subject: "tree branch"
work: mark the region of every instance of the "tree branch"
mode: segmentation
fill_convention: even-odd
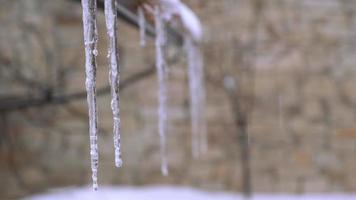
[[[50,105],[59,105],[68,103],[74,101],[85,99],[87,95],[85,91],[64,95],[53,96],[51,93],[47,93],[40,97],[32,97],[34,98],[22,97],[12,98],[0,99],[0,112],[5,112],[25,109],[33,107],[40,107]],[[128,78],[124,80],[120,83],[120,91],[122,91],[129,86],[142,80],[154,74],[155,70],[154,65],[144,70],[136,73],[132,75]],[[107,86],[97,89],[97,95],[102,96],[110,93],[110,86]]]

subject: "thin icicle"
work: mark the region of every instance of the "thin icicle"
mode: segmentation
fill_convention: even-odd
[[[120,104],[119,85],[120,77],[119,56],[117,42],[117,20],[115,6],[115,0],[105,0],[105,15],[106,23],[108,38],[108,48],[109,70],[109,80],[111,88],[111,94],[112,96],[111,105],[113,116],[113,136],[115,152],[115,167],[121,167],[123,162],[121,158],[120,141]]]
[[[96,0],[82,0],[83,16],[83,30],[84,34],[85,54],[86,85],[87,95],[88,108],[89,112],[89,123],[90,145],[91,165],[92,173],[93,189],[97,191],[98,187],[97,177],[99,158],[98,152],[97,135],[98,131],[97,126],[97,116],[96,93],[96,57],[98,53],[97,48],[97,44],[98,36],[97,32],[96,15],[96,8],[97,10]]]
[[[280,131],[284,130],[283,129],[284,120],[283,109],[283,98],[282,94],[279,94],[278,97],[278,111],[279,127]]]
[[[200,129],[201,135],[200,133],[201,138],[200,139],[201,143],[200,148],[201,153],[205,154],[208,150],[208,136],[206,120],[206,109],[205,111],[206,105],[206,94],[204,76],[204,66],[202,54],[198,46],[196,44],[194,47],[196,51],[196,62],[198,74],[196,75],[200,78],[198,78],[199,92],[199,120]]]
[[[163,21],[159,8],[160,7],[156,7],[154,11],[155,18],[156,36],[156,40],[155,44],[156,48],[156,66],[158,78],[159,90],[158,94],[159,98],[159,108],[158,112],[159,116],[159,127],[161,159],[161,171],[164,176],[168,176],[168,167],[166,153],[166,141],[167,119],[167,81],[166,64],[163,52],[163,48],[165,44],[164,34]]]
[[[146,46],[146,21],[143,9],[141,8],[143,7],[139,7],[138,10],[139,23],[140,33],[140,44],[142,47]]]
[[[198,87],[196,80],[196,73],[195,58],[194,52],[192,48],[192,42],[189,37],[188,39],[186,36],[185,40],[186,44],[186,48],[188,59],[188,76],[189,80],[190,96],[190,103],[191,109],[190,107],[191,117],[191,121],[192,143],[192,154],[194,158],[195,158],[199,157],[200,153],[200,142],[199,137],[200,139],[199,130],[199,110],[198,105],[199,99],[198,101],[199,94],[197,93]]]
[[[200,154],[206,152],[208,148],[208,143],[206,123],[205,114],[205,97],[204,76],[203,61],[201,53],[198,47],[194,42],[191,36],[185,36],[185,47],[188,59],[188,69],[189,83],[190,93],[191,115],[192,137],[192,153],[194,158],[199,157]]]

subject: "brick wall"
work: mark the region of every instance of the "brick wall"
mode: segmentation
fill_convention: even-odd
[[[205,35],[203,46],[207,75],[220,83],[207,80],[208,105],[207,112],[209,135],[209,152],[198,159],[192,159],[191,152],[189,108],[186,68],[184,58],[175,63],[171,63],[170,79],[168,148],[170,176],[164,178],[160,173],[159,142],[157,127],[157,83],[155,75],[122,90],[122,146],[124,165],[122,169],[114,169],[111,124],[110,95],[99,96],[100,154],[100,165],[99,178],[100,184],[140,185],[153,184],[172,184],[194,186],[212,190],[241,191],[241,173],[240,150],[230,103],[224,90],[220,87],[224,73],[234,75],[242,89],[242,94],[255,95],[253,108],[249,113],[249,129],[251,148],[252,185],[255,192],[352,192],[356,191],[355,172],[356,163],[354,158],[356,137],[355,108],[356,97],[353,91],[355,76],[354,64],[355,4],[333,0],[325,2],[307,0],[299,1],[273,0],[269,1],[223,0],[218,1],[186,0],[197,13],[204,23]],[[23,195],[52,187],[90,184],[89,148],[87,128],[86,103],[84,99],[64,106],[50,106],[6,113],[6,143],[1,143],[0,182],[0,195],[6,196]],[[0,30],[1,86],[0,95],[37,95],[40,91],[20,82],[11,80],[11,73],[5,67],[19,66],[28,77],[42,83],[53,82],[46,73],[49,65],[69,69],[62,80],[55,80],[53,84],[60,84],[60,92],[84,91],[83,52],[81,26],[81,5],[64,1],[29,0],[25,1],[8,1],[0,9],[0,19],[2,26]],[[122,79],[154,64],[154,44],[150,38],[147,48],[140,48],[138,31],[120,22],[120,42],[122,70]],[[107,85],[106,49],[104,18],[99,14],[100,50],[98,77],[98,87]],[[45,60],[53,54],[52,60]],[[180,50],[172,47],[172,51]]]

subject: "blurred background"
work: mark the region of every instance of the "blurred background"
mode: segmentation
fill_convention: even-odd
[[[99,143],[100,160],[99,167],[99,185],[174,185],[194,187],[212,191],[228,191],[248,194],[253,193],[347,193],[356,191],[356,112],[356,93],[353,88],[356,82],[356,1],[349,0],[183,0],[200,18],[204,27],[204,38],[201,46],[204,55],[207,96],[207,109],[209,151],[197,159],[192,159],[191,148],[189,90],[185,56],[180,44],[170,44],[169,75],[168,158],[170,173],[168,177],[161,176],[157,114],[157,81],[154,69],[155,57],[154,38],[149,38],[146,48],[140,47],[139,30],[122,18],[119,22],[119,42],[122,86],[121,99],[123,169],[114,168],[112,133],[112,121],[106,52],[106,31],[103,10],[99,9],[98,19],[99,41],[98,73]],[[18,198],[56,188],[72,186],[85,186],[91,184],[89,153],[88,123],[84,75],[84,52],[80,1],[72,0],[51,1],[45,0],[0,0],[0,199]],[[140,1],[121,1],[134,13]]]

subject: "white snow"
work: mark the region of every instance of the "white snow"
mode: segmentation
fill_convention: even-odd
[[[67,189],[60,191],[52,192],[52,193],[25,198],[24,200],[90,200],[115,200],[119,199],[124,200],[245,200],[240,194],[238,194],[223,192],[210,192],[184,187],[144,187],[140,188],[130,187],[102,187],[96,192],[94,192],[88,188]],[[356,199],[356,194],[309,194],[301,195],[279,194],[257,194],[250,200],[352,200]]]
[[[160,2],[164,11],[163,16],[166,21],[170,21],[174,16],[179,16],[180,19],[184,27],[189,33],[196,42],[201,41],[203,35],[203,31],[201,23],[199,19],[195,13],[187,6],[179,0],[160,0]]]

